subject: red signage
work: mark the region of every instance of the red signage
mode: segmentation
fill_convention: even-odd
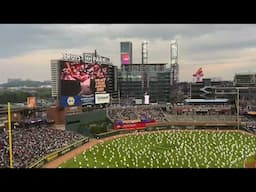
[[[122,64],[130,64],[130,57],[128,53],[123,53],[122,52],[121,57]]]
[[[138,122],[138,123],[125,124],[121,125],[116,125],[115,124],[114,129],[130,129],[145,128],[146,126],[146,124],[142,122]]]

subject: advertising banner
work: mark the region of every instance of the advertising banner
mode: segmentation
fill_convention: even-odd
[[[100,92],[105,92],[106,90],[106,78],[102,78],[98,79],[95,79],[95,92],[99,93]]]
[[[110,94],[108,93],[104,93],[106,94],[95,94],[95,104],[99,104],[110,103]]]
[[[85,95],[81,97],[81,104],[84,105],[91,105],[95,104],[95,95],[93,94],[89,95]]]
[[[128,124],[141,122],[141,120],[140,119],[137,119],[133,120],[122,120],[123,125],[124,124]]]
[[[76,106],[80,106],[81,104],[81,96],[61,96],[61,106],[65,107]]]
[[[127,53],[123,53],[122,52],[121,57],[122,64],[130,64],[130,55]]]
[[[145,128],[146,126],[146,124],[142,122],[137,122],[139,123],[134,123],[119,125],[114,125],[114,129],[130,129]]]
[[[48,155],[46,159],[48,162],[58,157],[58,152],[54,152],[53,154]]]
[[[144,104],[149,104],[149,95],[145,95],[144,98]]]
[[[136,105],[140,105],[143,104],[142,99],[135,99],[135,103]]]
[[[27,106],[30,108],[35,108],[36,106],[36,97],[27,97]]]

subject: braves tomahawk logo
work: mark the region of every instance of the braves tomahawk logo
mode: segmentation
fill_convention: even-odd
[[[193,78],[194,76],[196,78],[196,82],[201,82],[201,79],[204,75],[201,67],[193,74]]]

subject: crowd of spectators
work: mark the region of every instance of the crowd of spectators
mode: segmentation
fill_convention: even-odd
[[[200,122],[205,121],[236,121],[236,114],[231,112],[231,105],[194,105],[196,106],[188,105],[181,105],[183,106],[175,105],[138,105],[136,106],[114,106],[107,108],[107,114],[109,118],[113,121],[118,120],[141,120],[146,119],[155,120],[159,122],[180,121],[196,121]]]
[[[242,122],[243,128],[247,130],[247,131],[255,134],[256,132],[256,118],[254,117],[246,116],[242,116]]]
[[[224,104],[226,105],[185,105],[179,106],[181,105],[175,105],[167,107],[166,108],[167,111],[172,114],[196,114],[215,115],[229,115],[233,114],[232,109],[232,105],[228,105]]]
[[[58,150],[77,141],[82,139],[83,136],[75,133],[47,127],[30,127],[28,128],[13,128],[12,133],[13,159],[15,168],[25,168],[46,155]],[[8,131],[5,127],[4,129],[0,130],[0,168],[5,168],[9,167],[9,150],[8,135]]]
[[[166,116],[169,122],[170,121],[194,121],[198,122],[217,121],[215,122],[222,121],[236,121],[236,116],[232,111],[232,105],[224,104],[223,105],[209,104],[205,105],[203,104],[201,105],[174,105],[166,107]]]
[[[160,122],[168,121],[167,120],[165,114],[163,110],[160,106],[154,106],[142,105],[140,106],[136,106],[116,107],[111,107],[107,109],[107,112],[108,116],[112,121],[117,120],[140,120],[142,121],[146,119],[149,120],[154,120]]]
[[[166,115],[169,122],[170,121],[179,121],[184,122],[188,121],[205,122],[214,121],[218,122],[229,121],[236,121],[236,116],[234,115],[203,115],[197,114],[199,115],[184,114],[178,115],[168,114]]]

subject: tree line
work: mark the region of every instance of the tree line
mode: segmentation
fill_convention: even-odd
[[[30,92],[22,91],[8,91],[0,92],[0,104],[7,104],[8,102],[15,103],[23,103],[27,101],[27,97],[34,96],[41,99],[46,99],[51,98],[51,89],[47,88],[43,88],[45,89],[37,90],[37,92],[32,94]]]
[[[20,87],[24,86],[31,87],[38,87],[44,85],[49,85],[51,84],[50,81],[46,81],[42,82],[38,81],[26,80],[22,81],[15,81],[1,84],[2,87]]]

